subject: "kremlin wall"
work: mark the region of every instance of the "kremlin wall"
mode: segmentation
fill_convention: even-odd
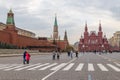
[[[58,39],[58,28],[57,23],[57,19],[55,16],[55,20],[54,29],[56,30],[53,30],[53,39],[49,40],[51,41],[47,40],[47,38],[43,38],[41,37],[37,38],[33,37],[35,36],[35,34],[29,31],[24,30],[17,28],[16,27],[14,21],[14,12],[13,14],[12,10],[10,10],[7,15],[7,19],[6,26],[4,23],[4,28],[0,29],[0,42],[8,44],[11,44],[16,46],[20,48],[24,48],[22,47],[34,50],[45,51],[52,51],[59,48],[59,50],[64,51],[66,47],[69,43],[68,44],[67,35],[65,31],[65,36],[64,38],[66,39],[62,40]],[[24,33],[24,34],[18,34],[18,32],[20,33],[20,30],[25,32]],[[24,35],[26,32],[28,35]],[[29,35],[30,33],[32,35]],[[54,45],[53,43],[54,41]]]
[[[29,37],[35,38],[35,33],[22,29],[21,29],[17,27],[15,27],[18,32],[16,32],[20,35],[26,36]],[[0,23],[0,30],[4,30],[6,28],[6,24],[5,24],[1,22]]]

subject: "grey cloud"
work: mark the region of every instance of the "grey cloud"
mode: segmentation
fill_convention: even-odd
[[[4,23],[6,23],[7,15],[7,9],[3,7],[0,7],[0,11],[1,9],[0,14],[0,21]],[[5,13],[6,13],[6,14],[5,15]]]
[[[120,21],[120,5],[119,7],[115,7],[111,8],[112,14],[113,12],[113,17],[114,17],[118,20]]]

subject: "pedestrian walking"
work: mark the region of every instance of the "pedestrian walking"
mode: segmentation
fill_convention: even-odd
[[[56,55],[56,51],[53,51],[53,60],[55,60]]]
[[[59,60],[60,56],[60,52],[57,52],[57,60]]]
[[[76,58],[78,58],[78,51],[76,51]]]
[[[72,59],[73,57],[73,51],[71,49],[70,55]]]
[[[67,52],[69,58],[70,55],[70,51]]]
[[[30,60],[31,55],[26,51],[26,61],[28,65]]]
[[[26,62],[26,50],[23,54],[23,64],[27,63]]]

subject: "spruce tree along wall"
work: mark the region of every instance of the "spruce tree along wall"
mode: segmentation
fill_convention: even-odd
[[[1,42],[0,43],[0,48],[3,49],[18,49],[18,47],[14,45]]]

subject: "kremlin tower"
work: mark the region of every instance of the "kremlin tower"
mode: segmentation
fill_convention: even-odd
[[[12,9],[10,9],[7,15],[6,28],[3,30],[10,33],[11,36],[10,39],[11,37],[10,42],[11,44],[16,45],[17,43],[17,31],[15,26],[14,17],[14,12],[13,14]]]
[[[53,32],[53,38],[54,40],[58,40],[58,29],[57,18],[55,14],[55,19]]]
[[[64,35],[64,39],[62,40],[60,40],[60,36],[57,35],[59,35],[58,31],[59,32],[58,30],[57,17],[55,14],[55,18],[53,30],[53,36],[52,40],[53,44],[55,44],[57,48],[59,48],[61,50],[65,50],[66,48],[69,44],[67,36],[67,31],[65,31]]]

